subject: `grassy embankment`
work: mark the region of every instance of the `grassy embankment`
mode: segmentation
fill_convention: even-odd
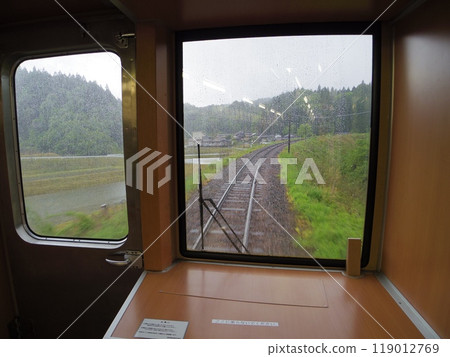
[[[369,134],[348,134],[341,135],[313,137],[293,144],[289,155],[285,149],[279,156],[283,158],[292,157],[297,158],[297,165],[288,165],[288,172],[287,195],[297,214],[297,229],[299,243],[317,258],[325,258],[344,259],[346,255],[347,238],[351,237],[362,238],[364,226],[369,149]],[[312,172],[308,170],[314,181],[305,181],[301,184],[294,184],[306,158],[313,158],[326,184],[318,185],[314,179]]]
[[[128,233],[127,212],[126,205],[122,203],[89,213],[81,212],[75,212],[71,211],[62,213],[56,217],[50,217],[42,218],[35,212],[27,213],[27,217],[30,228],[38,235],[54,237],[94,238],[95,239],[123,239]],[[64,222],[55,224],[51,222],[52,218],[64,218]]]

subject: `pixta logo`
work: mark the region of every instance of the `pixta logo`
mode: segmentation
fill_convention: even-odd
[[[230,158],[228,165],[228,180],[230,184],[236,179],[237,173],[237,161],[241,160],[243,164],[254,178],[258,184],[266,184],[266,181],[259,172],[259,168],[264,164],[276,165],[280,165],[280,184],[287,184],[287,173],[289,165],[297,165],[298,163],[297,158],[259,158],[256,163],[252,163],[248,158],[239,158],[241,159]],[[320,185],[325,185],[325,181],[322,176],[313,158],[306,158],[304,161],[295,181],[295,185],[301,185],[305,181],[314,181]],[[216,165],[214,172],[204,173],[203,176],[208,180],[223,179],[223,167],[224,169],[223,159],[219,158],[210,158],[206,159],[201,159],[200,164]],[[193,184],[199,184],[198,169],[199,161],[197,159],[192,160],[193,168]],[[240,184],[247,184],[251,183],[251,178],[248,173],[245,178],[240,181]]]
[[[146,192],[150,194],[154,194],[154,177],[156,176],[155,171],[161,166],[169,161],[173,157],[169,155],[164,155],[160,158],[161,152],[157,151],[152,151],[150,148],[146,147],[126,160],[126,185],[137,189],[144,192],[144,176],[146,176]],[[157,182],[157,188],[161,187],[171,179],[171,165],[167,164],[165,168],[165,176]],[[135,185],[133,185],[133,176],[135,176]],[[135,169],[133,171],[133,165],[136,161]],[[151,153],[147,155],[150,151]],[[149,163],[150,165],[146,167]]]

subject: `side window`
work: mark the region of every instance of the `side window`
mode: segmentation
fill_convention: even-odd
[[[15,74],[15,95],[21,182],[25,222],[31,232],[40,237],[120,240],[128,235],[123,149],[121,86],[121,70],[119,57],[112,53],[90,53],[26,60],[19,65]]]

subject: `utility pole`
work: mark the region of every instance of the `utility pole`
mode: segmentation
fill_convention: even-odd
[[[290,149],[291,133],[291,120],[289,120],[288,131],[288,153],[290,153]]]

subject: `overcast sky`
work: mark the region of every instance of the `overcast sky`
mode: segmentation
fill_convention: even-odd
[[[94,81],[104,88],[107,86],[115,97],[121,99],[122,95],[121,72],[120,58],[115,54],[108,52],[100,52],[98,53],[51,57],[40,59],[27,60],[19,66],[31,70],[35,67],[37,69],[43,70],[53,74],[60,72],[67,74],[78,74],[84,77],[89,81]]]
[[[370,83],[372,74],[372,37],[368,35],[361,36],[353,35],[334,35],[332,36],[300,36],[253,38],[184,42],[183,47],[183,69],[184,101],[197,106],[204,106],[212,104],[224,104],[248,99],[252,101],[261,98],[272,97],[297,88],[317,89],[318,85],[337,88],[356,86],[362,82]]]
[[[235,101],[250,100],[272,97],[297,88],[317,89],[318,85],[337,88],[357,86],[362,81],[370,84],[372,72],[372,40],[370,35],[334,35],[330,36],[302,36],[251,38],[186,42],[183,46],[183,69],[184,101],[197,106],[204,106],[212,104],[226,104]],[[108,87],[115,97],[121,98],[121,70],[119,57],[112,53],[101,52],[93,54],[62,56],[24,61],[20,66],[32,71],[33,67],[52,73],[77,74],[85,77],[88,81],[95,81],[104,88]]]

